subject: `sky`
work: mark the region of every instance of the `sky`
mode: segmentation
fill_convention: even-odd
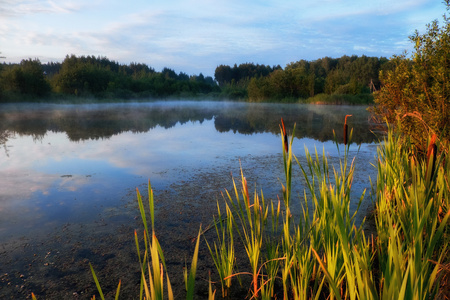
[[[442,15],[447,11],[441,0],[250,0],[159,0],[0,0],[0,57],[0,61],[18,63],[23,59],[36,58],[43,62],[62,62],[66,55],[90,55],[106,57],[122,64],[134,62],[146,64],[158,71],[165,67],[192,75],[202,73],[206,76],[213,76],[215,68],[221,64],[230,65],[248,63],[285,66],[290,63],[303,59],[310,61],[327,56],[337,58],[346,55],[363,55],[389,58],[407,51],[411,53],[413,45],[408,38],[416,29],[423,34],[426,30],[426,25],[436,19],[442,22]]]

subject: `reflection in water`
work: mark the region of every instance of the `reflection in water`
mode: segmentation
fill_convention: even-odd
[[[354,130],[353,141],[359,143],[368,143],[373,142],[375,138],[370,129],[368,121],[369,114],[363,106],[331,106],[280,104],[266,104],[211,102],[179,102],[160,102],[140,104],[63,105],[28,106],[4,106],[0,114],[0,131],[8,131],[17,133],[21,135],[30,135],[39,141],[48,131],[59,132],[65,132],[71,141],[78,141],[90,139],[103,139],[128,131],[139,133],[147,132],[155,127],[160,126],[167,129],[179,124],[195,121],[203,122],[214,118],[216,131],[223,132],[231,131],[243,134],[249,134],[267,132],[278,134],[280,118],[284,119],[287,127],[291,129],[296,122],[296,137],[300,138],[307,137],[322,141],[333,140],[333,129],[336,129],[336,138],[342,140],[342,131],[345,114],[352,114],[349,124]]]
[[[156,102],[135,104],[65,105],[0,105],[0,195],[0,266],[1,298],[27,298],[32,291],[44,298],[66,299],[83,290],[87,299],[96,291],[86,262],[94,262],[99,274],[106,275],[99,280],[112,288],[122,278],[124,298],[134,298],[139,290],[139,270],[130,269],[136,265],[135,249],[131,239],[133,230],[140,227],[135,195],[136,186],[144,195],[149,178],[155,191],[157,226],[166,255],[171,274],[182,274],[179,262],[190,256],[190,237],[196,234],[200,224],[210,224],[223,188],[232,189],[231,174],[238,177],[241,165],[248,180],[257,191],[264,190],[265,199],[276,200],[281,191],[279,181],[283,176],[279,123],[282,116],[290,132],[296,122],[294,151],[300,161],[304,163],[303,148],[305,144],[311,151],[316,146],[321,154],[323,147],[331,165],[337,163],[339,155],[332,141],[334,128],[341,141],[345,114],[353,114],[347,123],[354,128],[354,140],[363,144],[358,155],[355,179],[352,186],[355,190],[354,198],[359,198],[363,189],[371,187],[367,176],[375,170],[368,164],[375,156],[375,147],[368,123],[368,114],[364,107],[260,104],[217,102]],[[296,185],[292,195],[303,195],[303,183],[298,170],[293,172]],[[357,154],[357,145],[351,145],[351,155]],[[4,273],[19,274],[13,278]]]
[[[5,153],[6,156],[9,157],[8,149],[6,144],[9,138],[10,139],[12,135],[12,133],[6,130],[4,131],[0,131],[0,146],[4,149]]]

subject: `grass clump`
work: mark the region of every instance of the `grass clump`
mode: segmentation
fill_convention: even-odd
[[[436,150],[444,145],[435,145],[433,140],[429,144],[429,149],[434,149],[426,155],[416,152],[409,139],[402,141],[401,136],[390,130],[384,144],[378,150],[378,175],[375,194],[377,211],[376,222],[378,237],[377,242],[379,269],[381,273],[380,289],[383,297],[401,299],[418,299],[435,298],[439,292],[439,278],[446,265],[448,274],[449,256],[447,247],[449,240],[449,232],[448,219],[450,215],[449,209],[449,180],[450,170],[447,158],[448,153],[442,152],[438,155]],[[443,297],[442,293],[439,298]]]
[[[435,136],[429,140],[429,150],[426,155],[416,150],[415,146],[390,129],[384,141],[378,147],[377,180],[372,187],[372,197],[375,208],[375,231],[369,238],[364,231],[364,221],[358,225],[354,220],[366,192],[359,195],[356,212],[350,210],[355,160],[348,157],[353,132],[343,134],[346,138],[343,144],[335,142],[341,159],[337,165],[330,165],[324,151],[311,153],[305,148],[304,164],[293,154],[293,140],[295,125],[290,139],[282,121],[280,127],[282,141],[284,177],[282,184],[282,199],[266,200],[262,192],[249,191],[247,181],[242,171],[238,185],[233,180],[233,192],[226,191],[223,197],[223,205],[217,204],[218,212],[211,227],[216,230],[212,241],[200,230],[197,238],[190,271],[185,268],[186,299],[193,299],[200,238],[203,234],[219,278],[223,298],[230,299],[233,290],[244,284],[248,292],[238,296],[254,299],[427,299],[448,297],[449,252],[447,246],[449,239],[450,166],[447,158],[448,148]],[[150,231],[141,195],[138,190],[138,201],[144,228],[143,239],[144,249],[140,249],[138,234],[134,233],[141,272],[140,299],[174,299],[163,253],[155,233],[153,193],[149,184]],[[292,170],[297,165],[304,179],[305,187],[299,212],[293,210],[292,187],[295,183]],[[207,299],[214,299],[216,294],[210,279]],[[91,268],[101,299],[103,294],[94,272]],[[119,298],[120,283],[115,297]]]

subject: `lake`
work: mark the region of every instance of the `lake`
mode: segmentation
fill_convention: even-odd
[[[181,274],[186,260],[190,260],[193,246],[190,240],[197,234],[200,224],[210,224],[225,189],[231,190],[233,177],[239,179],[241,167],[252,190],[263,191],[266,199],[276,200],[281,193],[282,169],[282,148],[279,125],[282,117],[290,133],[296,123],[293,153],[304,163],[304,149],[323,151],[332,164],[338,163],[339,153],[334,142],[333,128],[338,141],[342,141],[345,114],[353,115],[348,120],[349,128],[353,128],[353,143],[350,147],[350,157],[356,156],[356,171],[353,186],[355,205],[363,190],[368,189],[360,211],[358,222],[371,210],[369,175],[375,181],[376,171],[373,166],[378,140],[368,122],[369,114],[364,106],[350,106],[283,104],[263,104],[205,101],[159,101],[144,103],[64,105],[50,104],[1,104],[0,110],[0,298],[26,298],[33,292],[41,299],[89,298],[97,291],[87,264],[93,263],[104,291],[113,292],[121,278],[123,298],[135,297],[139,292],[139,268],[133,236],[135,228],[143,234],[136,198],[136,187],[146,196],[149,179],[155,193],[156,205],[156,230],[168,262],[170,275]],[[298,166],[294,166],[293,199],[299,203],[304,189]],[[212,268],[209,253],[203,249],[200,253],[199,275],[207,279],[207,271]],[[182,289],[184,283],[177,280],[172,283],[175,291]]]

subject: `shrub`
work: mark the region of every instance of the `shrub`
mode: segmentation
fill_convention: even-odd
[[[406,54],[392,58],[393,68],[385,72],[381,71],[380,76],[382,86],[380,90],[374,94],[375,105],[371,110],[382,122],[386,121],[392,124],[400,124],[402,132],[406,135],[411,137],[414,144],[422,150],[425,150],[427,136],[434,133],[442,139],[449,140],[450,136],[450,103],[449,99],[450,91],[450,19],[443,15],[444,23],[441,27],[437,20],[427,25],[427,33],[421,34],[417,31],[409,38],[415,45],[415,49],[411,57],[407,59]],[[446,0],[446,9],[450,10],[450,0]]]

